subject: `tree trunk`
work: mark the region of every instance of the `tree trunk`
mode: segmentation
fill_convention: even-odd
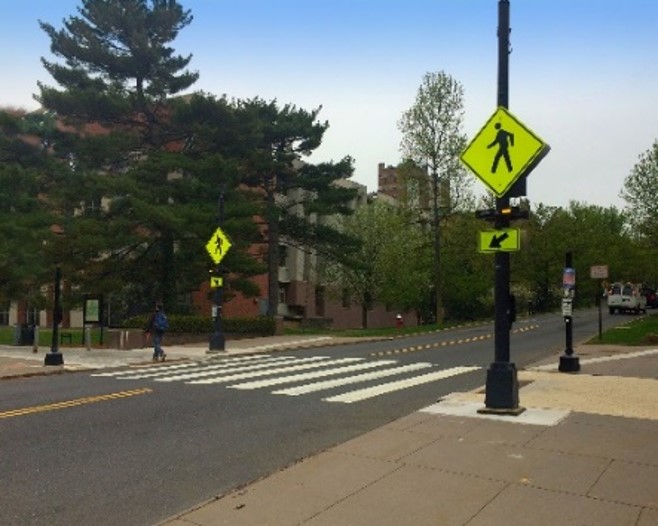
[[[434,281],[434,303],[433,307],[436,323],[439,324],[443,323],[443,304],[441,281],[440,235],[439,190],[439,184],[438,175],[434,169],[432,176],[433,205],[434,249],[434,271],[433,275]]]

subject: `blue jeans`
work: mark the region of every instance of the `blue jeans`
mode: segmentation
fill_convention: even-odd
[[[164,333],[157,331],[153,331],[152,336],[153,340],[154,352],[154,358],[162,357],[164,353],[161,345]]]

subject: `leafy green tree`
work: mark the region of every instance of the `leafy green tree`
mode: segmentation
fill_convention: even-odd
[[[445,292],[444,297],[446,307],[451,319],[472,320],[493,315],[493,287],[494,281],[493,254],[481,254],[477,248],[479,232],[483,229],[482,222],[475,218],[474,212],[460,212],[455,214],[441,226],[444,232],[443,277],[442,287]]]
[[[519,282],[525,284],[527,293],[526,300],[532,301],[534,309],[544,311],[558,307],[561,294],[561,281],[567,251],[572,253],[577,279],[577,290],[576,301],[581,304],[590,304],[599,293],[599,284],[589,278],[589,270],[592,265],[608,264],[610,280],[642,280],[639,276],[640,271],[636,264],[639,255],[638,246],[628,235],[623,214],[614,207],[605,208],[571,201],[568,208],[552,207],[540,204],[533,211],[525,227],[527,234],[523,249],[512,259],[513,273]]]
[[[424,299],[430,282],[430,249],[425,235],[410,210],[375,200],[356,209],[353,215],[343,217],[341,230],[359,240],[359,246],[349,252],[349,258],[329,266],[324,277],[328,286],[361,305],[363,327],[368,327],[368,312],[377,303],[384,304],[404,310],[422,312]]]
[[[441,283],[441,244],[440,221],[442,216],[446,217],[461,205],[465,196],[469,194],[468,190],[470,182],[459,162],[459,155],[466,145],[466,138],[462,131],[463,109],[463,88],[460,83],[443,71],[436,73],[428,73],[424,75],[414,103],[411,108],[403,113],[398,126],[403,135],[401,146],[403,157],[411,160],[421,167],[426,167],[431,177],[431,212],[433,219],[434,247],[434,305],[437,322],[443,320],[443,305]]]
[[[658,201],[656,197],[656,188],[658,188],[658,140],[656,140],[650,148],[641,155],[624,182],[624,186],[621,192],[621,196],[627,203],[626,212],[629,223],[636,234],[647,240],[654,248],[658,248]]]

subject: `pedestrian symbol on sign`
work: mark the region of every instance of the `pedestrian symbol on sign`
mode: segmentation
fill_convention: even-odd
[[[495,139],[486,148],[491,148],[498,144],[498,149],[494,158],[491,173],[496,173],[500,158],[503,157],[505,161],[508,172],[512,172],[513,169],[509,153],[509,147],[514,147],[514,134],[502,129],[501,123],[496,123],[495,126],[497,133]]]
[[[206,245],[206,250],[216,265],[219,264],[226,254],[232,245],[226,235],[221,228],[217,228],[209,240]]]

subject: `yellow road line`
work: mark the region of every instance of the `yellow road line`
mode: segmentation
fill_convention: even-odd
[[[145,394],[152,392],[151,388],[142,388],[103,395],[91,396],[72,400],[36,406],[22,408],[0,412],[0,419],[9,418],[19,416],[74,407],[87,404]]]
[[[432,348],[443,347],[462,344],[475,342],[493,338],[493,333],[468,338],[455,340],[450,340],[429,344],[385,351],[380,351],[369,354],[371,356],[386,356],[428,350]],[[539,328],[539,325],[530,325],[530,326],[513,330],[512,333],[528,332],[527,331]]]

